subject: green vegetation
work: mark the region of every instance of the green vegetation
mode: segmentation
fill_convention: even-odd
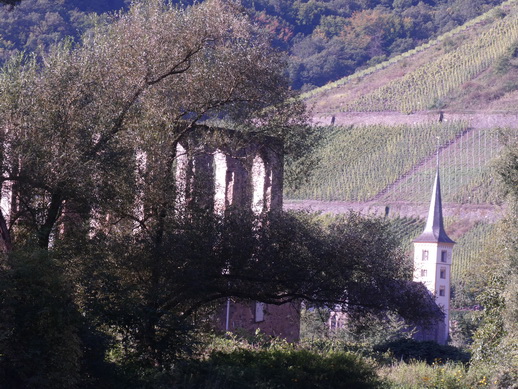
[[[445,1],[429,0],[422,1],[412,0],[297,0],[244,0],[240,3],[245,7],[254,21],[271,34],[275,44],[289,53],[289,65],[288,69],[293,87],[308,90],[351,74],[360,69],[378,64],[415,48],[448,31],[457,29],[467,23],[478,23],[480,15],[500,4],[503,0],[449,0]],[[56,1],[39,0],[8,0],[6,5],[0,6],[0,61],[4,61],[11,56],[23,50],[32,51],[44,50],[67,36],[78,37],[97,23],[93,13],[112,12],[129,6],[130,0],[91,1],[79,0]],[[174,0],[176,4],[193,5],[193,0]]]
[[[259,388],[276,386],[286,388],[388,388],[406,388],[410,389],[433,388],[455,389],[488,387],[491,375],[489,371],[469,369],[469,365],[465,364],[466,354],[453,347],[436,345],[432,342],[417,342],[405,339],[388,344],[376,346],[367,346],[351,340],[345,341],[337,337],[305,340],[298,345],[290,345],[280,341],[271,339],[259,333],[254,337],[244,340],[234,337],[228,339],[212,338],[205,349],[205,356],[201,359],[195,359],[179,364],[173,376],[173,382],[181,388],[202,387],[208,388],[235,387]],[[409,356],[415,358],[406,362],[401,359]]]
[[[199,137],[202,144],[213,140],[209,127],[199,125],[201,118],[223,118],[238,124],[231,140],[247,145],[261,135],[274,135],[284,142],[283,156],[296,164],[312,146],[312,130],[305,125],[304,105],[294,99],[283,70],[284,61],[263,33],[239,9],[224,1],[213,0],[185,9],[157,0],[145,0],[111,21],[100,22],[79,45],[64,40],[44,55],[21,55],[11,58],[0,72],[1,181],[12,206],[0,212],[1,257],[0,344],[0,382],[7,387],[49,388],[110,387],[118,380],[124,388],[136,376],[134,386],[144,385],[170,373],[179,361],[194,353],[199,334],[211,320],[215,308],[229,297],[275,304],[302,299],[319,306],[339,305],[358,316],[384,314],[388,311],[416,323],[432,321],[440,314],[424,289],[409,282],[410,269],[384,221],[350,215],[341,221],[322,225],[307,213],[288,214],[278,210],[255,216],[250,209],[228,208],[224,215],[214,212],[213,204],[202,202],[196,185],[190,193],[192,201],[178,201],[175,166],[179,142]],[[57,355],[63,355],[67,363],[56,363]],[[48,265],[47,271],[40,271],[37,265]],[[310,358],[304,352],[294,358]]]
[[[462,122],[444,124],[438,123],[434,124],[410,126],[373,126],[322,128],[324,140],[316,152],[320,162],[306,184],[296,192],[286,192],[289,198],[329,200],[365,201],[373,198],[385,188],[413,169],[422,162],[434,157],[438,135],[442,145],[446,145],[465,130],[465,126]],[[429,188],[420,194],[416,187],[416,194],[428,197]],[[432,179],[427,177],[423,179],[429,187]],[[433,168],[428,174],[433,177]],[[405,196],[399,199],[404,200]]]
[[[514,112],[516,106],[518,65],[516,46],[517,17],[518,3],[514,0],[510,0],[463,25],[420,46],[365,69],[360,69],[349,76],[303,94],[303,98],[315,105],[315,114],[329,116],[341,112],[355,112],[390,111],[408,113],[430,110],[446,110],[450,112],[470,110],[489,111],[497,113]]]
[[[453,282],[462,280],[469,276],[477,267],[477,262],[487,246],[494,237],[495,230],[497,227],[493,224],[478,222],[459,238],[455,247],[455,260],[452,265],[452,280]]]
[[[477,36],[462,43],[458,47],[396,80],[389,83],[372,92],[362,96],[354,101],[343,102],[342,110],[347,111],[397,111],[407,113],[428,109],[441,108],[440,101],[451,92],[484,70],[507,52],[518,40],[518,12],[513,8],[506,16],[493,22],[488,30]]]
[[[213,352],[206,360],[194,360],[189,363],[180,364],[175,373],[178,377],[174,382],[174,387],[181,388],[270,388],[274,387],[283,388],[356,388],[361,389],[380,388],[380,382],[372,365],[357,355],[350,353],[318,353],[314,351],[288,346],[283,349],[272,348],[267,350],[252,350],[240,349],[229,352]]]
[[[233,336],[229,338],[211,338],[203,345],[204,355],[178,363],[170,375],[163,375],[151,382],[158,388],[173,384],[181,388],[208,388],[239,387],[262,388],[268,387],[299,388],[360,388],[413,389],[430,388],[453,389],[476,388],[505,388],[510,382],[494,376],[490,370],[482,367],[472,368],[466,361],[467,354],[454,347],[448,346],[440,346],[432,342],[417,342],[406,339],[379,345],[368,345],[351,340],[345,341],[334,335],[329,338],[315,338],[303,341],[296,346],[259,334],[246,340]]]
[[[430,123],[426,124],[389,126],[385,125],[345,127],[320,127],[323,140],[313,152],[313,159],[319,161],[312,174],[304,184],[295,191],[287,187],[286,196],[292,199],[309,199],[329,201],[339,200],[359,202],[373,200],[379,204],[404,201],[418,203],[427,203],[436,168],[436,152],[438,140],[440,145],[441,184],[444,202],[468,204],[497,204],[502,202],[501,187],[495,173],[494,165],[502,148],[497,129],[470,129],[462,122]]]
[[[435,362],[440,361],[453,361],[468,362],[470,357],[469,353],[464,352],[454,347],[446,345],[440,345],[435,342],[429,341],[418,342],[412,339],[400,339],[398,340],[380,344],[374,347],[375,351],[385,352],[389,351],[398,360],[407,362],[418,361],[424,361],[431,365]]]
[[[497,380],[490,381],[491,371],[478,370],[470,369],[462,363],[448,362],[437,361],[431,365],[424,362],[416,362],[410,363],[396,362],[391,366],[387,366],[380,369],[380,374],[389,383],[388,388],[401,389],[421,389],[425,388],[434,389],[454,389],[477,388],[485,388],[489,387],[504,388],[507,383]]]
[[[0,72],[0,126],[2,190],[12,190],[13,208],[0,210],[0,388],[148,388],[189,387],[456,388],[510,388],[518,381],[518,275],[518,162],[516,132],[504,132],[500,142],[491,129],[469,129],[461,122],[406,126],[371,126],[321,129],[323,144],[314,144],[315,134],[305,126],[304,108],[289,91],[284,59],[271,46],[264,29],[275,35],[277,45],[291,49],[290,72],[295,87],[310,88],[373,63],[375,71],[441,43],[446,55],[351,103],[349,109],[388,109],[409,112],[424,106],[441,108],[444,97],[493,63],[495,73],[503,74],[516,65],[518,27],[514,0],[455,30],[451,29],[501,1],[310,1],[258,0],[245,3],[260,28],[232,4],[211,0],[183,9],[154,0],[145,0],[113,18],[88,15],[88,11],[106,11],[128,2],[79,2],[22,0],[16,7],[0,7],[0,56],[7,62]],[[394,200],[427,203],[435,165],[435,149],[439,138],[445,200],[466,203],[502,202],[501,192],[495,190],[497,173],[502,176],[509,203],[509,216],[499,224],[470,223],[449,219],[459,236],[453,269],[455,287],[454,312],[458,349],[411,341],[412,324],[438,314],[415,284],[410,284],[409,240],[423,228],[419,218],[363,218],[356,214],[336,217],[280,213],[261,220],[248,212],[231,212],[223,218],[193,205],[186,211],[175,202],[175,151],[178,140],[194,131],[199,120],[206,117],[226,120],[248,140],[258,131],[283,138],[288,163],[298,176],[307,174],[314,160],[322,161],[306,185],[287,191],[291,197],[388,203]],[[293,299],[307,302],[304,341],[295,346],[257,334],[248,341],[214,337],[207,341],[206,329],[216,306],[227,298],[250,299],[275,304]],[[312,319],[338,305],[350,315],[345,331],[333,331]],[[389,62],[382,61],[448,29],[453,32]],[[469,26],[488,27],[477,39],[462,41],[455,35]],[[83,41],[61,40],[62,36],[88,30]],[[145,156],[144,168],[137,163],[136,149]],[[466,350],[473,354],[466,365]]]
[[[417,217],[400,217],[398,214],[397,216],[389,218],[388,221],[390,225],[390,229],[394,234],[400,242],[400,246],[402,250],[406,253],[413,253],[413,245],[412,240],[416,237],[423,231],[425,224],[425,220]]]
[[[517,0],[508,0],[503,2],[500,6],[472,19],[465,23],[427,42],[412,49],[392,57],[385,61],[358,71],[348,76],[302,94],[300,98],[307,99],[312,97],[354,81],[359,80],[368,75],[391,66],[393,64],[399,63],[404,60],[437,45],[441,43],[449,44],[451,38],[475,25],[492,20],[496,18],[500,18],[504,16],[506,7],[515,3]]]

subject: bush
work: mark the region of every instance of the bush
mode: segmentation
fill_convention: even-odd
[[[403,362],[384,368],[380,372],[386,380],[386,384],[388,388],[409,389],[420,389],[424,388],[437,389],[463,389],[468,387],[473,388],[478,388],[477,382],[473,382],[467,377],[466,368],[460,363],[435,364],[430,365],[424,362],[414,362],[408,364]]]
[[[229,353],[219,352],[213,352],[207,360],[190,360],[176,366],[175,373],[175,388],[290,388],[376,388],[380,386],[374,368],[365,360],[356,355],[349,353],[330,353],[324,356],[311,351],[286,348],[285,349],[255,350],[240,349]]]
[[[71,298],[70,287],[65,280],[57,263],[44,250],[34,249],[12,253],[8,258],[1,258],[5,267],[0,270],[0,389],[22,388],[27,389],[71,389],[77,387],[79,383],[80,364],[82,351],[78,332],[80,317]]]
[[[408,362],[412,360],[423,361],[427,362],[429,364],[447,360],[467,363],[470,358],[470,354],[452,346],[444,346],[432,341],[425,341],[421,342],[411,339],[401,339],[396,341],[391,342],[375,347],[375,351],[384,352],[391,351],[398,360],[402,360]]]

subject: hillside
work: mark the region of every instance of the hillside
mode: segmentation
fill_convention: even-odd
[[[502,0],[339,0],[241,0],[238,1],[271,38],[276,46],[287,53],[289,78],[294,89],[309,90],[351,74],[362,68],[377,64],[406,52],[464,24],[502,2]],[[82,0],[14,0],[7,3],[17,3],[16,7],[0,4],[0,63],[19,51],[43,51],[66,36],[71,36],[76,40],[96,22],[96,14],[117,11],[128,6],[129,0],[88,1]],[[187,6],[192,5],[195,0],[174,0],[171,2]]]
[[[313,175],[303,187],[294,191],[287,189],[288,199],[355,202],[368,202],[374,204],[387,204],[396,202],[425,204],[435,165],[435,150],[439,147],[445,202],[456,204],[498,204],[502,201],[492,172],[502,146],[499,139],[499,128],[507,128],[512,132],[517,133],[518,69],[518,0],[509,0],[465,25],[396,58],[303,95],[313,111],[314,124],[320,125],[324,140],[316,152],[316,158],[320,163]]]
[[[345,112],[400,112],[406,114],[434,109],[453,111],[515,112],[518,99],[518,85],[516,81],[518,74],[518,3],[514,0],[509,0],[469,23],[415,49],[369,69],[311,92],[304,96],[314,108],[315,117],[328,116]]]
[[[466,122],[455,121],[444,123],[430,123],[411,125],[366,125],[350,127],[322,127],[324,141],[316,153],[319,164],[305,185],[295,191],[287,190],[287,197],[291,199],[308,199],[329,201],[370,202],[376,204],[385,204],[393,202],[407,202],[423,204],[427,202],[436,164],[435,152],[438,145],[443,181],[443,196],[446,203],[477,204],[500,204],[496,182],[492,178],[492,165],[495,161],[502,146],[499,142],[498,131],[491,129],[474,129],[468,126]]]
[[[302,95],[312,110],[314,124],[320,127],[324,140],[315,153],[319,164],[305,185],[296,190],[286,190],[285,209],[309,209],[326,213],[344,213],[351,210],[365,214],[388,215],[397,228],[413,236],[419,228],[409,229],[406,225],[418,226],[427,215],[429,198],[438,155],[440,161],[443,199],[446,228],[456,241],[456,261],[452,269],[452,277],[457,286],[477,261],[477,256],[492,239],[493,225],[506,213],[506,205],[495,169],[504,146],[501,141],[501,127],[513,137],[518,135],[518,1],[511,0],[464,25],[402,55]]]

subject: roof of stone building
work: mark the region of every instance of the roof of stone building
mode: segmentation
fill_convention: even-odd
[[[439,166],[437,169],[430,205],[427,222],[423,233],[414,240],[415,243],[456,243],[451,239],[449,238],[445,231],[444,226],[442,210],[442,205],[439,172]]]

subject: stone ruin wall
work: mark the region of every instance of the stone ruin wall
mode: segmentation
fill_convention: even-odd
[[[227,130],[204,129],[202,133],[195,132],[178,143],[177,150],[177,165],[176,170],[178,203],[187,207],[198,207],[204,209],[213,209],[216,213],[221,213],[233,207],[240,209],[249,209],[258,214],[282,209],[283,169],[282,142],[270,137],[262,137],[252,138],[252,142],[244,141],[238,133]]]
[[[283,147],[280,141],[272,137],[254,136],[244,139],[242,135],[233,131],[201,127],[178,143],[176,172],[177,182],[177,198],[180,206],[208,209],[221,214],[234,208],[251,210],[258,215],[274,211],[281,211],[283,204]],[[300,331],[300,303],[296,302],[279,305],[266,304],[255,301],[235,301],[229,298],[216,310],[214,326],[219,332],[242,331],[253,334],[258,330],[267,335],[283,338],[291,342],[299,340]]]
[[[176,178],[177,204],[183,208],[195,207],[212,210],[217,213],[222,213],[234,207],[241,209],[248,209],[259,215],[274,211],[281,211],[283,204],[283,143],[273,137],[255,136],[244,140],[238,132],[201,127],[177,144]],[[222,303],[215,317],[214,327],[222,332],[228,331],[243,330],[252,334],[258,329],[268,335],[284,338],[289,341],[297,341],[300,333],[300,303],[289,303],[278,305],[266,304],[254,301],[238,302],[229,300]],[[80,215],[74,211],[73,204],[66,204],[66,209],[58,226],[59,234],[64,234],[69,229],[77,232],[77,227],[80,223]],[[12,211],[13,193],[11,185],[4,184],[1,189],[0,204],[3,213],[9,217]],[[102,229],[108,215],[90,214],[89,223],[91,231]],[[147,160],[145,152],[136,150],[136,166],[137,178],[146,168]],[[142,198],[137,198],[135,206],[135,214],[143,218],[144,209]]]
[[[215,326],[218,331],[223,332],[245,331],[250,334],[254,334],[256,330],[260,330],[261,333],[275,337],[283,338],[289,342],[295,342],[299,340],[300,336],[300,303],[296,302],[286,303],[281,305],[265,304],[253,301],[243,302],[237,302],[230,300],[228,302],[228,322],[227,319],[227,303],[222,304],[221,308],[217,310]]]

